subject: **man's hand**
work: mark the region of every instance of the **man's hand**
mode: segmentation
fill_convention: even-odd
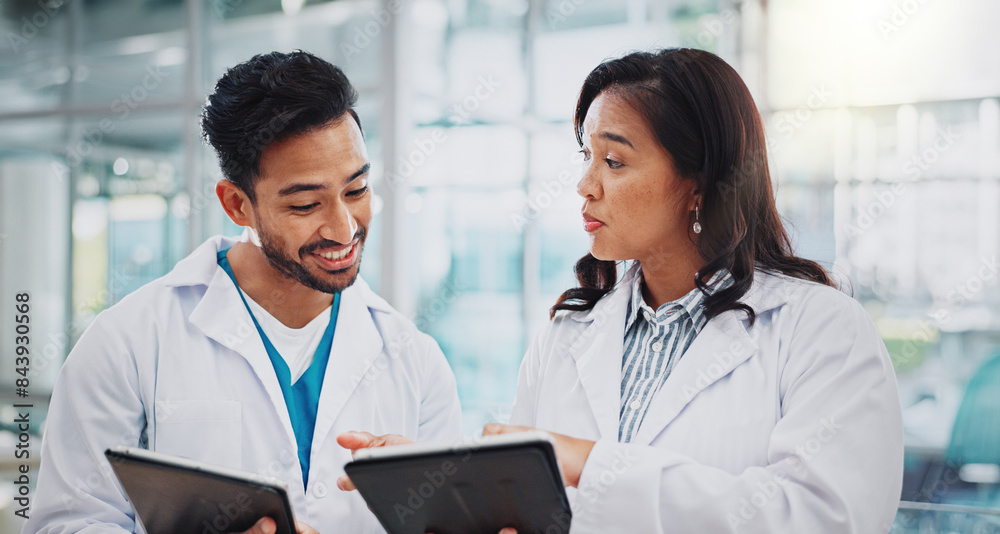
[[[276,531],[276,524],[274,520],[268,517],[263,517],[255,525],[241,534],[274,534]],[[319,534],[317,531],[308,525],[300,521],[296,521],[296,529],[298,534]]]
[[[354,431],[349,431],[341,434],[337,436],[337,442],[343,447],[351,450],[352,454],[359,449],[368,448],[409,444],[413,443],[412,440],[404,436],[393,434],[389,434],[377,436],[368,432]],[[351,491],[357,489],[346,474],[338,478],[337,483],[338,488],[344,491]]]
[[[563,474],[564,484],[568,486],[577,487],[582,471],[591,451],[595,445],[594,441],[586,440],[555,433],[549,432],[555,440],[555,453]],[[492,423],[485,426],[483,432],[483,436],[531,431],[537,429],[521,426],[505,425],[496,423]]]

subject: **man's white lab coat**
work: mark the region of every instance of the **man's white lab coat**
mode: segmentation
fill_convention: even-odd
[[[436,343],[369,289],[360,278],[342,294],[335,334],[320,398],[312,449],[308,488],[303,488],[300,464],[286,405],[268,355],[232,280],[217,263],[217,251],[232,246],[237,240],[218,236],[207,241],[163,277],[143,287],[99,315],[76,344],[63,367],[53,392],[46,425],[37,491],[24,533],[116,532],[138,530],[132,510],[118,486],[103,453],[109,446],[131,445],[278,478],[288,483],[296,517],[322,532],[383,532],[359,494],[337,490],[336,480],[352,455],[334,440],[339,433],[351,430],[401,434],[418,441],[446,441],[461,438],[460,408],[453,374]]]

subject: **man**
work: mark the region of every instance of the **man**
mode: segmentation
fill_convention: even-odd
[[[163,277],[144,286],[98,316],[70,353],[55,386],[47,421],[37,493],[25,532],[71,532],[116,529],[136,531],[134,514],[102,453],[111,446],[131,445],[278,478],[288,483],[296,518],[322,532],[365,532],[382,530],[357,493],[336,491],[336,480],[351,457],[350,449],[372,444],[373,435],[348,433],[354,428],[410,436],[419,441],[451,440],[460,437],[460,412],[454,377],[436,343],[372,292],[357,275],[371,216],[368,158],[357,113],[353,111],[356,93],[340,69],[310,54],[301,52],[261,54],[229,70],[219,81],[203,113],[203,134],[218,154],[225,178],[215,188],[227,216],[247,230],[239,240],[218,236],[207,241]],[[262,519],[252,531],[273,533],[273,521]]]

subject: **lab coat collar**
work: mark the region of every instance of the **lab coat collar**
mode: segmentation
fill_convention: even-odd
[[[217,262],[217,253],[240,240],[216,235],[207,241],[181,262],[165,277],[167,286],[208,286],[189,317],[190,322],[207,336],[243,356],[252,367],[272,402],[290,441],[294,443],[294,434],[279,384],[263,343],[234,284]],[[320,450],[335,421],[356,387],[361,383],[383,349],[383,340],[373,317],[376,313],[391,312],[391,308],[385,300],[375,294],[359,276],[354,284],[342,292],[337,324],[320,398],[312,450]]]
[[[730,309],[711,319],[675,366],[664,385],[654,397],[644,420],[632,442],[647,445],[702,391],[731,372],[754,354],[758,348],[748,332],[749,326],[745,312]],[[639,271],[638,265],[633,265],[615,287],[589,311],[568,313],[566,318],[591,325],[585,327],[569,349],[576,362],[582,385],[596,420],[602,438],[617,440],[620,412],[620,381],[608,377],[620,377],[626,312],[632,286]],[[783,276],[757,271],[751,288],[741,301],[749,305],[759,314],[781,306],[793,298],[790,289],[794,284],[783,283]]]
[[[758,314],[781,306],[789,301],[793,296],[790,292],[790,285],[781,282],[789,280],[787,276],[779,274],[774,274],[763,271],[756,271],[750,290],[739,300],[752,307]],[[626,299],[630,298],[631,291],[641,270],[637,261],[630,267],[622,278],[607,295],[606,295],[590,310],[568,314],[568,317],[580,322],[591,322],[607,312],[601,310],[601,306],[614,307],[616,303],[610,302],[622,296]]]

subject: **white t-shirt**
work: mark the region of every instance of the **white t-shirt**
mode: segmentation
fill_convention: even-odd
[[[261,306],[244,293],[247,302],[254,316],[271,343],[282,357],[288,366],[292,385],[300,378],[309,367],[324,333],[329,323],[331,311],[331,305],[326,308],[306,325],[297,329],[288,327],[276,319]]]

